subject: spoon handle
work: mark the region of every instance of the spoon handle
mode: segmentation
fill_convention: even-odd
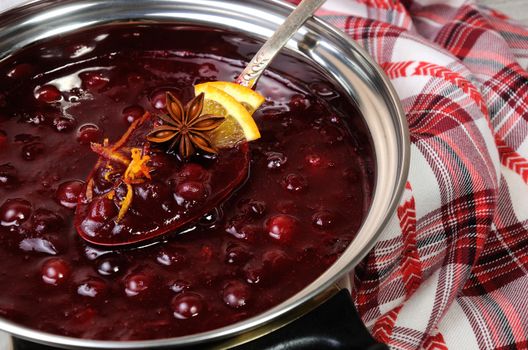
[[[277,29],[274,33],[265,43],[256,54],[236,80],[236,83],[251,88],[255,85],[258,80],[265,69],[274,57],[303,24],[326,0],[303,0],[296,8]]]

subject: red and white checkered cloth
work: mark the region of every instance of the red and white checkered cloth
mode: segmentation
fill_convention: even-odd
[[[375,337],[397,349],[528,349],[528,72],[528,28],[512,21],[495,11],[477,6],[472,0],[330,0],[318,15],[338,27],[367,50],[385,71],[395,86],[407,115],[412,141],[410,175],[399,208],[374,248],[354,274],[355,287],[354,300],[363,319]]]

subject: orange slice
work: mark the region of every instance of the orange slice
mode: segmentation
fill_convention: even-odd
[[[265,100],[264,96],[249,88],[236,83],[223,81],[216,81],[212,82],[206,82],[197,86],[211,86],[219,89],[227,93],[240,103],[247,109],[250,114],[253,114],[262,104]]]
[[[217,87],[213,86],[213,83],[203,83],[195,86],[195,94],[204,93],[204,105],[203,114],[223,115],[226,119],[218,128],[209,133],[212,142],[215,147],[222,148],[231,147],[243,140],[252,141],[260,138],[260,132],[254,120],[245,105],[252,106],[257,106],[255,99],[247,91],[243,92],[237,89],[231,89],[236,96],[230,94]],[[244,88],[254,93],[252,89]],[[223,86],[229,86],[229,83]]]

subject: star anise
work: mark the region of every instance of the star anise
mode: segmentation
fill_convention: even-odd
[[[166,106],[168,114],[158,116],[163,122],[163,124],[154,128],[147,136],[148,140],[155,143],[166,143],[170,142],[169,149],[177,151],[182,159],[187,159],[195,153],[198,149],[206,152],[215,154],[217,152],[207,134],[218,127],[226,119],[222,116],[207,114],[202,114],[204,102],[204,94],[202,93],[195,97],[184,107],[178,99],[168,91],[166,97]]]

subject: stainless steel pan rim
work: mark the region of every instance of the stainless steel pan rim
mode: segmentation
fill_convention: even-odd
[[[0,329],[21,338],[51,345],[76,349],[122,349],[157,348],[199,345],[213,345],[222,348],[222,340],[235,339],[240,342],[244,342],[244,335],[261,330],[270,332],[277,322],[286,322],[328,297],[334,284],[360,262],[372,247],[394,212],[404,189],[409,167],[410,147],[407,123],[397,95],[383,72],[360,46],[346,37],[342,32],[321,20],[314,18],[307,22],[286,47],[314,61],[344,89],[356,103],[363,114],[370,130],[376,155],[376,184],[371,208],[357,236],[339,259],[320,277],[294,296],[264,313],[232,325],[206,332],[181,337],[143,341],[104,341],[72,338],[33,330],[0,318]],[[33,0],[0,14],[0,60],[22,47],[41,39],[81,28],[107,23],[133,21],[157,22],[172,21],[200,24],[239,31],[251,36],[265,38],[269,36],[293,7],[279,0],[116,0],[105,2],[94,0]]]

